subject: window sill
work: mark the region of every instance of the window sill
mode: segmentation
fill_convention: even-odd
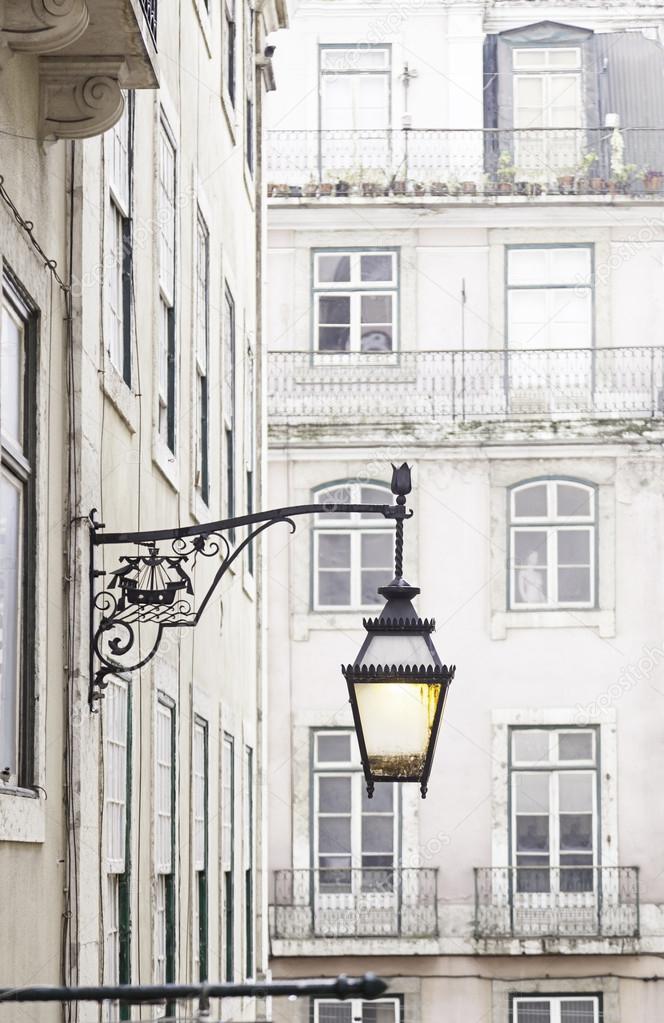
[[[107,357],[105,370],[101,375],[103,392],[114,407],[132,435],[136,433],[138,408],[137,395],[132,391],[111,361]]]
[[[179,492],[179,469],[177,457],[171,451],[158,433],[155,433],[153,441],[153,461],[167,481],[176,493]]]
[[[237,113],[229,95],[224,82],[221,92],[221,103],[225,118],[233,145],[235,146],[237,141],[236,137],[237,125]]]
[[[494,612],[491,617],[491,638],[495,640],[505,640],[508,629],[563,628],[596,628],[600,637],[609,638],[615,636],[615,610],[579,609],[554,611],[506,611]]]
[[[362,632],[362,619],[366,617],[374,617],[380,613],[380,608],[366,610],[350,610],[341,612],[315,611],[293,615],[292,637],[294,641],[308,641],[310,632],[321,631]]]
[[[5,841],[31,843],[43,843],[45,839],[45,809],[42,801],[39,797],[39,793],[30,789],[8,788],[0,787],[0,841]]]

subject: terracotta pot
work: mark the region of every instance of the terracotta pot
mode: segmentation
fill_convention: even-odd
[[[590,186],[592,191],[596,193],[605,193],[607,189],[607,185],[606,181],[602,178],[598,177],[594,177],[590,179]]]
[[[337,181],[335,188],[335,193],[337,197],[348,197],[350,190],[350,186],[348,182],[342,181]]]
[[[445,196],[449,195],[449,188],[446,183],[438,182],[434,182],[431,186],[431,196]]]
[[[303,189],[303,193],[305,197],[315,197],[318,193],[318,187],[316,183],[307,183]]]
[[[392,184],[391,189],[394,195],[406,195],[406,180],[401,180],[399,181],[394,181]]]
[[[334,191],[334,185],[330,183],[321,183],[319,187],[319,192],[320,196],[331,196]]]
[[[570,194],[574,192],[575,179],[573,175],[559,176],[557,180],[559,191],[563,194]]]
[[[509,195],[513,194],[514,190],[514,186],[512,182],[500,181],[497,185],[497,195]]]
[[[376,197],[384,194],[384,190],[378,183],[372,182],[363,182],[361,188],[361,194],[366,197]]]
[[[462,181],[461,184],[461,189],[463,194],[468,195],[476,195],[477,188],[476,187],[476,183],[472,181]]]

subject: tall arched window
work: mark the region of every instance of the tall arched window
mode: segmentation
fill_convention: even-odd
[[[377,590],[391,580],[393,573],[394,525],[379,514],[366,514],[344,511],[343,505],[353,503],[391,504],[393,499],[389,487],[384,484],[344,481],[321,487],[314,495],[316,503],[334,508],[334,512],[315,516],[313,535],[313,605],[315,610],[374,608],[382,603]]]
[[[588,608],[596,605],[596,491],[594,486],[571,479],[534,479],[511,487],[509,504],[510,522],[510,607],[517,610],[567,608]]]

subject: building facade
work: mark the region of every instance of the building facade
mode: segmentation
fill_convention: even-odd
[[[311,2],[302,3],[274,58],[282,87],[270,100],[268,169],[269,243],[268,293],[270,500],[276,506],[316,501],[336,508],[287,541],[270,536],[269,580],[271,963],[275,977],[374,970],[390,980],[390,995],[377,1004],[301,1003],[297,1019],[324,1023],[430,1023],[443,1017],[449,1023],[612,1023],[657,1019],[663,1014],[662,819],[653,784],[663,768],[659,705],[664,685],[659,562],[663,508],[661,323],[664,243],[661,106],[664,12],[659,4],[413,2],[403,5]],[[352,663],[363,639],[362,621],[381,605],[375,590],[392,576],[392,524],[343,511],[344,502],[389,503],[390,464],[414,465],[413,519],[405,524],[405,577],[420,587],[419,614],[437,619],[436,645],[444,663],[457,663],[425,802],[413,786],[379,786],[372,801],[365,794],[341,664]]]
[[[287,21],[283,4],[208,0],[158,5],[147,0],[81,0],[27,5],[10,0],[2,6],[0,250],[3,264],[2,374],[2,554],[0,714],[0,900],[2,921],[0,985],[237,980],[265,975],[267,946],[263,779],[265,765],[260,543],[247,548],[228,571],[196,628],[167,629],[156,655],[137,671],[111,673],[89,708],[89,684],[98,665],[90,634],[110,605],[91,599],[124,563],[131,547],[97,547],[94,579],[90,578],[91,510],[109,533],[184,527],[250,512],[264,503],[264,427],[260,263],[262,256],[261,114],[264,94],[274,83],[263,39]],[[135,638],[140,660],[152,643],[149,623],[113,636],[119,664],[124,644]],[[13,1009],[13,1018],[60,1019],[60,1005]],[[255,1019],[261,1010],[248,1000],[223,1006],[224,1017]],[[100,1018],[97,1006],[72,1006],[68,1018]],[[169,587],[156,575],[137,584],[153,596]],[[103,1018],[133,1017],[127,1006],[109,1005]],[[232,551],[245,539],[240,531],[229,538]]]

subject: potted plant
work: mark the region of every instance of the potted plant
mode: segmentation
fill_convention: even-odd
[[[564,175],[559,175],[557,178],[558,189],[560,194],[572,194],[575,189],[575,178],[574,174],[566,174]]]
[[[542,185],[536,182],[520,181],[515,183],[515,191],[517,195],[524,196],[537,196],[542,194]]]
[[[338,197],[347,197],[350,192],[350,183],[345,180],[341,179],[336,182],[335,189],[335,195]]]
[[[447,183],[441,182],[432,182],[430,191],[432,196],[445,196],[449,195],[450,191]]]
[[[591,151],[584,155],[577,169],[576,180],[576,189],[578,193],[583,194],[588,193],[591,189],[591,182],[590,173],[591,169],[597,160],[597,154]]]
[[[288,196],[291,198],[298,198],[302,197],[303,191],[301,186],[289,186],[288,191]]]
[[[303,191],[303,195],[309,198],[317,196],[318,192],[318,183],[311,177],[308,182],[304,184]]]
[[[645,191],[652,193],[661,192],[664,188],[664,173],[659,170],[648,170],[645,175],[644,184],[645,182]]]
[[[393,179],[390,184],[390,190],[394,196],[403,196],[407,194],[407,183],[406,179]]]
[[[497,170],[497,176],[498,180],[497,187],[497,194],[513,194],[514,188],[515,168],[512,159],[511,153],[504,149],[499,155]]]
[[[329,181],[325,181],[320,183],[319,188],[319,196],[329,196],[333,195],[335,190],[335,184]]]
[[[461,190],[462,194],[467,195],[476,195],[477,189],[476,183],[473,181],[467,180],[461,182]]]
[[[424,196],[426,193],[426,188],[424,184],[417,182],[413,182],[413,191],[414,195],[419,196]]]
[[[277,197],[284,198],[289,197],[290,192],[290,188],[288,184],[279,183],[281,184],[274,184],[271,186],[272,190],[272,196]]]

